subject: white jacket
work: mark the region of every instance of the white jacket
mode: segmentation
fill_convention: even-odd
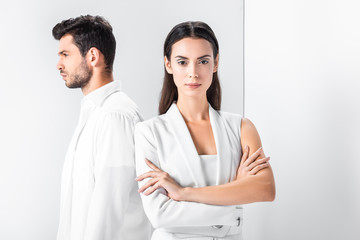
[[[133,137],[135,124],[141,120],[136,106],[120,89],[120,84],[116,82],[111,82],[85,96],[82,102],[79,122],[72,139],[65,160],[62,176],[60,219],[57,240],[146,240],[150,238],[151,227],[142,208],[141,200],[137,191],[135,176],[134,142]]]
[[[145,157],[150,160],[161,169],[169,173],[181,186],[198,187],[206,186],[205,179],[198,154],[186,124],[176,105],[172,104],[167,113],[146,121],[137,124],[135,131],[135,147],[137,176],[151,170],[144,161]],[[143,206],[150,221],[156,230],[152,239],[165,239],[166,237],[153,237],[162,235],[158,231],[170,233],[179,238],[185,238],[205,236],[222,237],[241,233],[242,219],[242,206],[217,206],[191,202],[179,202],[168,198],[164,189],[160,189],[148,196],[142,195]],[[217,173],[215,177],[217,185],[229,182],[234,179],[241,157],[240,133],[241,121],[241,115],[215,111],[209,104],[209,115],[217,150]],[[139,187],[146,183],[148,179],[139,182]]]

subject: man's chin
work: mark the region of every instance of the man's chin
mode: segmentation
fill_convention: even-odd
[[[73,84],[66,82],[65,83],[66,87],[67,87],[71,89],[79,88],[82,87],[77,85],[79,84]]]

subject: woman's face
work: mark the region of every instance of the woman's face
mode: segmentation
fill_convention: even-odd
[[[179,97],[183,96],[194,97],[203,97],[210,86],[212,82],[213,73],[217,71],[218,61],[218,56],[214,59],[212,46],[207,40],[194,38],[185,38],[173,44],[170,60],[165,57],[165,66],[168,73],[173,75],[173,78],[178,90]]]

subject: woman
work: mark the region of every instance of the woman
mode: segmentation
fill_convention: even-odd
[[[239,115],[219,111],[221,102],[221,94],[217,71],[219,56],[217,39],[209,26],[202,22],[185,22],[174,27],[167,36],[164,46],[165,76],[159,108],[160,116],[138,124],[135,130],[135,142],[136,162],[140,192],[146,191],[142,196],[143,205],[146,213],[155,229],[152,240],[171,239],[241,239],[242,213],[241,204],[262,201],[273,201],[275,193],[275,186],[272,171],[262,150],[259,136],[253,124]]]

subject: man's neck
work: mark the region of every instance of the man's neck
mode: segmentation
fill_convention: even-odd
[[[85,96],[97,89],[113,81],[113,75],[111,74],[107,74],[106,76],[102,75],[103,76],[93,76],[90,80],[87,85],[81,88],[82,91],[84,96]]]

